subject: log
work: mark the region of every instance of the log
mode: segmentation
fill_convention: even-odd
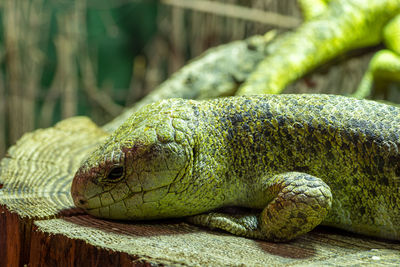
[[[239,265],[304,265],[308,264],[341,266],[346,265],[373,264],[378,265],[395,264],[400,262],[400,243],[356,235],[330,228],[320,227],[296,240],[286,243],[275,243],[238,237],[219,231],[214,231],[187,224],[181,219],[146,222],[123,222],[98,219],[85,214],[80,210],[74,207],[70,193],[70,188],[73,176],[83,159],[110,134],[96,125],[90,119],[83,117],[75,117],[63,121],[48,129],[42,129],[26,134],[9,150],[7,155],[0,164],[0,266],[97,266],[118,265],[122,266],[141,265],[181,265],[198,266],[209,265],[216,266]],[[338,65],[306,77],[286,90],[299,92],[351,93],[351,84],[360,79],[371,55],[366,55],[362,57],[349,60],[344,64]],[[341,90],[332,91],[335,86]]]

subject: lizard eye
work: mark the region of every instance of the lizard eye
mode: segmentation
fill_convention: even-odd
[[[107,177],[107,179],[112,180],[117,180],[121,178],[123,176],[124,172],[124,168],[122,166],[118,166],[113,168],[112,168]]]

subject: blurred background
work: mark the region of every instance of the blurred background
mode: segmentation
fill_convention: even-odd
[[[255,34],[262,34],[271,29],[291,29],[301,22],[300,11],[295,0],[216,0],[212,1],[198,0],[187,1],[177,0],[25,0],[0,0],[0,158],[5,154],[7,147],[13,144],[25,133],[37,128],[49,127],[61,119],[77,115],[85,115],[90,117],[98,124],[102,125],[120,113],[124,107],[130,105],[141,98],[181,67],[190,59],[196,57],[208,48],[235,40],[242,39]],[[286,16],[289,19],[267,20],[264,12],[270,12]],[[259,10],[251,13],[249,8]]]

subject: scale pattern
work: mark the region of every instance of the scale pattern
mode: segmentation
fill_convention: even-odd
[[[72,187],[72,195],[77,206],[84,208],[90,214],[104,218],[135,220],[190,216],[229,206],[240,206],[263,211],[255,216],[246,216],[236,219],[229,216],[215,220],[215,216],[191,217],[193,222],[226,230],[240,235],[275,240],[288,240],[310,230],[320,223],[368,235],[400,240],[400,109],[395,107],[370,101],[331,95],[265,95],[232,97],[201,101],[170,99],[146,106],[132,116],[110,136],[107,142],[96,150],[83,164],[75,176]],[[118,175],[110,175],[116,169],[123,172]]]

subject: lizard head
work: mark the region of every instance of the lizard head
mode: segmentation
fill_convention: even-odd
[[[105,143],[92,153],[77,171],[72,184],[71,193],[76,206],[82,208],[92,215],[99,217],[115,219],[131,219],[135,220],[182,216],[185,208],[183,203],[176,201],[176,192],[185,191],[188,183],[184,182],[191,173],[191,166],[193,162],[192,137],[188,119],[185,114],[189,114],[184,107],[179,107],[180,100],[169,100],[146,106],[133,115],[108,138]]]

